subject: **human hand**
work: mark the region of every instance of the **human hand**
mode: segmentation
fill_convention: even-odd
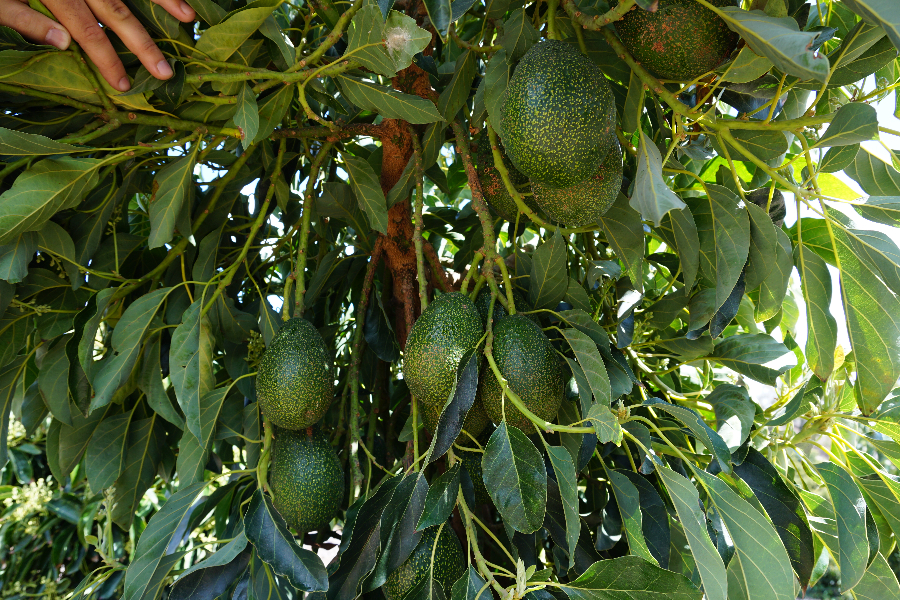
[[[169,79],[173,74],[171,67],[142,24],[129,10],[121,0],[43,0],[43,4],[59,22],[53,20],[28,6],[27,0],[0,0],[0,24],[12,28],[31,41],[52,45],[60,49],[66,49],[73,38],[97,67],[104,78],[114,89],[127,92],[130,86],[124,67],[99,22],[115,32],[126,46],[134,53],[150,74],[159,79]],[[195,11],[183,0],[151,0],[181,22],[191,22],[195,17]]]

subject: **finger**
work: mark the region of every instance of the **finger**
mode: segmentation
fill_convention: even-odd
[[[169,13],[180,21],[185,23],[193,21],[196,18],[196,14],[192,7],[182,0],[150,0],[155,4],[159,5]]]
[[[25,4],[17,0],[0,0],[0,24],[12,28],[29,40],[41,44],[48,44],[60,49],[66,49],[70,42],[69,34],[62,25],[30,8]]]
[[[43,0],[45,5],[60,21],[67,29],[75,40],[97,67],[104,79],[114,88],[121,91],[127,91],[130,87],[130,83],[125,72],[125,68],[103,30],[98,23],[98,19],[83,0]]]
[[[154,77],[158,79],[167,79],[173,76],[172,69],[159,49],[145,28],[121,0],[87,0],[95,16],[108,27],[112,29]]]

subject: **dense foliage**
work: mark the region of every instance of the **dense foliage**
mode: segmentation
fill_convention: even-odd
[[[724,63],[690,81],[662,81],[631,56],[613,24],[630,11],[668,10],[666,0],[415,0],[352,1],[189,0],[200,21],[182,25],[148,0],[129,2],[171,61],[176,77],[158,82],[114,39],[135,84],[128,94],[112,91],[75,46],[64,52],[30,43],[0,27],[0,485],[0,594],[7,598],[383,598],[415,582],[405,598],[447,598],[788,600],[838,568],[841,590],[861,599],[900,598],[900,586],[888,562],[900,531],[900,250],[892,228],[900,226],[900,158],[886,145],[878,157],[860,144],[896,132],[879,125],[875,103],[900,102],[900,4],[893,0],[695,0],[731,30]],[[553,42],[598,66],[616,104],[616,137],[625,155],[621,194],[596,223],[566,228],[536,208],[528,183],[503,155],[503,108],[516,65],[534,46]],[[317,522],[321,514],[279,514],[270,481],[288,488],[311,450],[295,450],[296,464],[277,464],[279,434],[259,410],[257,368],[284,320],[303,315],[303,353],[324,342],[335,380],[316,372],[315,389],[334,391],[298,442],[334,451],[344,476],[338,509],[326,527],[296,532],[286,523]],[[437,404],[410,397],[403,352],[417,318],[437,296],[463,292],[483,310],[478,342],[441,367],[450,379]],[[481,392],[492,394],[496,422],[474,437],[460,429]],[[517,353],[527,346],[552,368],[530,388]],[[532,397],[560,372],[566,384],[558,412]],[[316,481],[339,481],[337,463],[317,458]],[[603,160],[579,149],[581,179]],[[306,507],[318,487],[290,489]],[[511,202],[493,213],[484,196]],[[557,132],[540,139],[558,150]],[[449,356],[435,351],[426,370]],[[867,194],[859,200],[847,177]],[[334,485],[322,483],[322,504]]]

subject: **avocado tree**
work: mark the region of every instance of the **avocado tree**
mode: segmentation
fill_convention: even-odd
[[[900,105],[900,4],[893,0],[421,0],[253,0],[188,0],[200,20],[183,25],[148,0],[129,2],[170,60],[175,77],[159,82],[112,36],[134,84],[126,94],[110,88],[76,46],[63,51],[31,43],[0,27],[0,499],[0,582],[3,598],[565,599],[785,600],[798,597],[830,568],[840,572],[840,589],[858,599],[900,598],[900,586],[888,563],[900,531],[900,255],[900,162],[876,107]]]

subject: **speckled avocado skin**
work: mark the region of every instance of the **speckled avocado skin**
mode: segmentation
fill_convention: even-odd
[[[614,24],[623,43],[635,59],[656,76],[663,79],[682,81],[690,81],[714,69],[724,61],[736,47],[739,36],[728,28],[725,22],[712,11],[693,0],[659,0],[658,9],[653,13],[635,8]],[[712,5],[719,7],[737,6],[737,0],[709,0]]]
[[[257,395],[261,410],[268,420],[279,427],[296,430],[304,429],[318,422],[328,409],[333,399],[334,375],[333,359],[321,336],[312,324],[301,318],[295,318],[284,323],[261,359],[256,378]]]
[[[522,400],[527,408],[541,418],[551,422],[555,418],[564,395],[564,383],[563,372],[552,345],[539,326],[522,315],[516,314],[503,319],[494,327],[493,356],[499,370],[511,388]],[[502,419],[502,388],[490,368],[484,368],[481,380],[481,396],[486,412],[494,423],[500,423]],[[534,433],[534,425],[506,398],[505,407],[507,422],[527,434]]]
[[[536,183],[533,184],[534,199],[541,209],[554,220],[569,227],[580,227],[596,223],[599,219],[614,203],[621,188],[623,173],[623,164],[621,147],[616,139],[614,146],[595,174],[586,180],[568,188],[559,189]]]
[[[432,551],[437,538],[437,546],[434,550],[433,576],[436,581],[440,583],[445,597],[449,598],[453,583],[461,577],[465,569],[462,550],[459,542],[449,525],[445,524],[441,529],[440,538],[437,537],[439,526],[429,527],[423,534],[419,543],[404,563],[387,577],[382,589],[387,600],[405,600],[414,587],[426,578],[432,562]]]
[[[592,176],[612,146],[615,136],[616,109],[611,89],[600,69],[572,45],[558,40],[545,40],[535,45],[523,56],[510,80],[501,109],[501,134],[506,152],[515,166],[533,182],[560,187],[571,186]]]
[[[403,374],[411,393],[423,404],[441,409],[449,396],[456,379],[456,370],[464,354],[475,347],[483,334],[481,318],[472,301],[464,294],[455,292],[439,296],[431,303],[414,324],[409,333],[403,359]]]
[[[462,430],[455,441],[461,445],[471,444],[471,438],[468,436],[477,437],[481,433],[488,424],[489,420],[485,412],[481,401],[476,397],[471,408],[467,413],[462,426]],[[442,406],[431,405],[420,403],[422,420],[425,427],[433,434],[435,431],[440,418]]]
[[[481,139],[479,150],[477,172],[483,195],[490,206],[497,214],[508,221],[515,221],[518,210],[515,201],[509,193],[495,164],[493,153],[488,139]],[[501,152],[504,165],[507,170],[511,183],[518,188],[528,183],[529,179],[517,170],[506,155]],[[525,202],[532,210],[537,211],[537,206],[530,196],[525,196]]]
[[[326,435],[317,428],[311,428],[301,431],[276,428],[274,432],[271,463],[269,469],[269,482],[275,507],[291,527],[300,532],[307,532],[327,525],[340,508],[344,489],[344,476],[340,461],[330,444]]]

